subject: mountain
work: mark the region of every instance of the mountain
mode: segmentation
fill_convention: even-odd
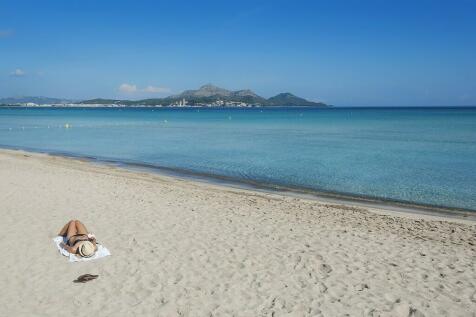
[[[206,84],[195,90],[186,90],[180,94],[170,96],[163,98],[157,98],[137,100],[129,100],[107,99],[99,98],[81,101],[80,102],[66,99],[30,96],[24,97],[0,98],[0,105],[20,105],[28,103],[34,103],[40,105],[46,105],[51,104],[55,105],[68,104],[109,105],[114,105],[137,106],[143,105],[148,106],[158,105],[169,106],[213,106],[217,107],[222,106],[292,106],[315,107],[330,107],[324,103],[309,101],[303,98],[298,97],[290,93],[281,93],[268,99],[261,97],[249,89],[233,91],[218,87],[211,84]]]
[[[101,104],[105,105],[110,104],[124,104],[125,100],[115,99],[111,99],[98,98],[89,100],[81,101],[80,100],[79,104]]]
[[[131,101],[132,100],[122,100],[100,99],[86,100],[79,103],[84,104],[111,104],[134,105],[162,105],[166,106],[183,105],[183,100],[185,100],[187,105],[197,105],[228,106],[238,106],[242,104],[258,106],[294,106],[317,107],[329,107],[325,103],[308,101],[308,100],[298,97],[290,93],[282,93],[268,99],[261,97],[249,89],[233,91],[218,87],[211,84],[206,84],[195,90],[186,90],[180,94],[162,98],[147,99]]]
[[[171,96],[168,98],[177,98],[177,100],[185,99],[192,103],[211,103],[215,102],[219,100],[230,102],[241,102],[249,104],[262,105],[266,103],[266,99],[259,96],[250,90],[244,90],[232,91],[212,85],[213,84],[207,84],[202,86],[196,90],[187,90],[178,95]]]
[[[211,84],[207,84],[202,86],[197,90],[187,90],[178,95],[172,96],[170,97],[185,98],[196,98],[209,97],[218,96],[227,97],[232,96],[233,92],[225,89],[217,87]]]
[[[0,104],[7,104],[12,105],[29,103],[42,104],[65,104],[74,103],[74,101],[65,99],[53,98],[38,96],[22,96],[20,97],[0,98]]]
[[[207,84],[202,86],[197,90],[187,90],[178,95],[171,97],[186,98],[191,98],[214,97],[223,97],[227,98],[236,97],[243,97],[262,98],[249,89],[245,90],[232,91],[212,85],[213,84]]]
[[[326,107],[327,105],[323,103],[319,103],[313,102],[307,100],[296,96],[290,93],[281,93],[277,95],[268,99],[267,101],[269,105],[277,105],[298,106],[309,106]]]

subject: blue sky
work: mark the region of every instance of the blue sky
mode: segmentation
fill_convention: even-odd
[[[229,89],[249,88],[266,97],[287,91],[311,100],[320,100],[339,106],[419,106],[476,104],[476,1],[228,1],[137,1],[76,0],[44,1],[0,0],[0,97],[30,95],[83,99],[101,97],[136,99],[150,97],[161,97],[210,83]]]

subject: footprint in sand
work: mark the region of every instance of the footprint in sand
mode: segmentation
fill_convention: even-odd
[[[319,271],[323,273],[328,274],[332,272],[332,267],[329,265],[325,263],[323,263],[318,266]]]

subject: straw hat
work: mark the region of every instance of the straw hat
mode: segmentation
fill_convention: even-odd
[[[89,241],[81,241],[79,246],[78,248],[79,254],[83,257],[90,257],[94,254],[95,250],[94,245]]]

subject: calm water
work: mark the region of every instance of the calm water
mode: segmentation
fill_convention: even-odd
[[[0,108],[0,145],[18,147],[144,163],[266,183],[309,188],[321,191],[328,191],[419,203],[471,209],[476,210],[476,108],[453,109],[449,108],[413,109],[336,109],[323,110],[301,109],[76,109],[38,109]]]

